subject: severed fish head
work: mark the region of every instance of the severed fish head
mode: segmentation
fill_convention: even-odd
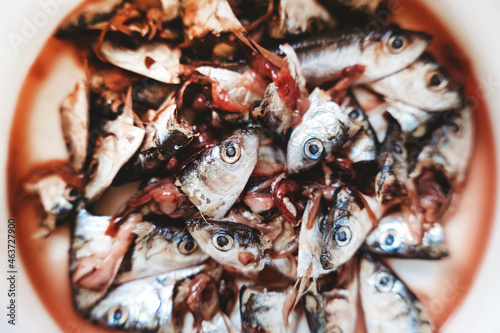
[[[361,43],[362,51],[361,59],[359,64],[366,66],[364,76],[366,81],[373,81],[387,76],[397,72],[407,67],[422,55],[430,44],[432,40],[431,36],[423,32],[404,30],[396,26],[394,26],[385,31],[368,33]]]
[[[202,250],[215,260],[221,264],[233,267],[243,271],[262,270],[267,260],[265,251],[271,248],[271,242],[258,229],[242,224],[230,222],[207,221],[202,218],[196,218],[187,222],[187,226],[192,236],[198,243]]]
[[[178,174],[176,185],[187,195],[189,199],[200,211],[204,216],[215,219],[222,218],[227,212],[237,199],[243,190],[257,162],[260,138],[260,129],[255,127],[249,127],[233,135],[199,155]]]
[[[369,255],[365,255],[361,260],[360,269],[360,292],[367,331],[380,332],[407,332],[420,333],[435,332],[434,327],[426,310],[410,289],[386,266],[381,262],[375,259]]]

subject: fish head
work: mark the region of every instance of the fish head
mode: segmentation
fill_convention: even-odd
[[[346,262],[352,257],[359,248],[364,240],[365,228],[358,223],[352,223],[354,218],[353,216],[341,218],[335,221],[331,230],[326,236],[320,258],[321,266],[326,270],[334,269]]]
[[[306,170],[332,155],[332,153],[336,152],[358,132],[360,128],[357,124],[350,122],[348,116],[345,115],[337,104],[333,102],[327,102],[320,105],[312,104],[311,108],[305,114],[302,121],[292,132],[288,143],[287,152],[287,168],[289,173],[295,173]]]
[[[51,215],[57,218],[63,218],[67,216],[81,200],[82,197],[78,189],[67,183],[59,174],[53,174],[42,178],[33,183],[28,183],[25,185],[25,189],[28,193],[37,195],[42,205],[44,211],[47,215]]]
[[[397,72],[407,67],[415,61],[427,48],[430,44],[432,40],[431,36],[423,32],[404,30],[394,26],[384,32],[369,34],[365,40],[363,46],[363,55],[361,60],[361,64],[366,66],[365,73],[370,79],[375,80]]]
[[[260,129],[256,127],[248,127],[233,135],[200,155],[183,169],[178,175],[176,183],[203,215],[215,219],[223,217],[241,194],[257,162],[260,140]]]
[[[169,320],[172,312],[174,284],[170,285],[164,286],[154,277],[152,278],[135,280],[121,285],[113,290],[91,310],[90,315],[91,320],[99,323],[105,326],[117,329],[139,331],[155,331]]]
[[[224,265],[232,266],[236,268],[243,269],[248,266],[254,268],[261,268],[265,262],[265,251],[271,247],[271,242],[257,229],[242,224],[231,222],[225,222],[207,221],[204,219],[192,219],[186,223],[189,230],[194,239],[198,242],[202,250],[218,262]]]

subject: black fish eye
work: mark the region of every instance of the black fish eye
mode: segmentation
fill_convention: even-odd
[[[394,282],[394,279],[392,275],[386,272],[378,272],[375,278],[375,286],[378,291],[383,292],[387,292],[391,290],[393,286]]]
[[[198,246],[190,234],[185,234],[187,235],[184,235],[179,243],[178,248],[180,253],[186,255],[190,254],[194,252],[198,249]]]
[[[360,115],[360,111],[356,109],[354,109],[349,113],[349,117],[353,119],[357,119]]]
[[[449,125],[451,126],[451,130],[455,133],[459,133],[461,129],[460,125],[455,122],[453,122]]]
[[[233,238],[225,233],[224,232],[220,232],[218,233],[217,233],[213,236],[212,241],[213,245],[219,250],[224,252],[229,250],[233,248],[234,244]]]
[[[64,195],[65,199],[69,201],[70,202],[74,202],[79,197],[79,193],[77,189],[75,187],[68,185],[65,190]]]
[[[334,235],[336,244],[341,247],[348,245],[350,243],[352,236],[351,230],[347,227],[343,226],[339,228],[338,228]]]
[[[407,43],[406,44],[406,39],[404,36],[398,35],[393,35],[389,40],[389,42],[390,48],[392,52],[397,53],[401,52],[405,47]]]
[[[66,149],[70,154],[72,151],[72,146],[70,141],[69,140],[65,142],[66,148]]]
[[[426,75],[426,83],[427,85],[431,90],[438,91],[446,87],[447,85],[447,80],[446,78],[441,71],[437,70],[430,70]]]
[[[380,236],[379,243],[382,250],[389,252],[395,251],[396,250],[400,247],[401,243],[401,239],[399,235],[395,230],[391,229],[385,232]]]
[[[403,151],[401,146],[398,144],[394,144],[393,147],[394,152],[398,154],[402,154]]]
[[[110,326],[117,327],[124,325],[128,318],[128,310],[124,307],[120,305],[116,305],[109,310],[108,315],[108,323]]]
[[[324,148],[322,143],[320,140],[313,138],[314,139],[309,139],[305,144],[304,150],[305,154],[308,158],[316,160],[320,158],[323,152]]]
[[[229,164],[233,164],[237,162],[240,159],[241,155],[241,150],[239,146],[235,143],[231,142],[222,147],[221,152],[221,157],[223,161]]]

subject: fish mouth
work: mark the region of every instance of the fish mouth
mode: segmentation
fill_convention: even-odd
[[[320,262],[322,266],[323,269],[326,270],[334,269],[335,267],[335,266],[331,261],[331,255],[328,253],[322,253],[320,257]]]

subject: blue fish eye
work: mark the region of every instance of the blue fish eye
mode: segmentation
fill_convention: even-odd
[[[124,325],[128,318],[128,309],[120,305],[117,305],[115,306],[109,310],[108,315],[108,323],[110,326],[117,327]]]
[[[305,154],[308,158],[316,160],[320,158],[322,154],[324,149],[323,144],[320,140],[313,138],[314,139],[309,139],[305,144],[304,148],[304,152]]]
[[[349,117],[353,119],[357,119],[360,115],[360,111],[358,109],[354,109],[349,113]]]
[[[395,239],[394,240],[394,236],[389,234],[386,238],[385,240],[385,244],[390,246],[391,245],[393,244]]]

